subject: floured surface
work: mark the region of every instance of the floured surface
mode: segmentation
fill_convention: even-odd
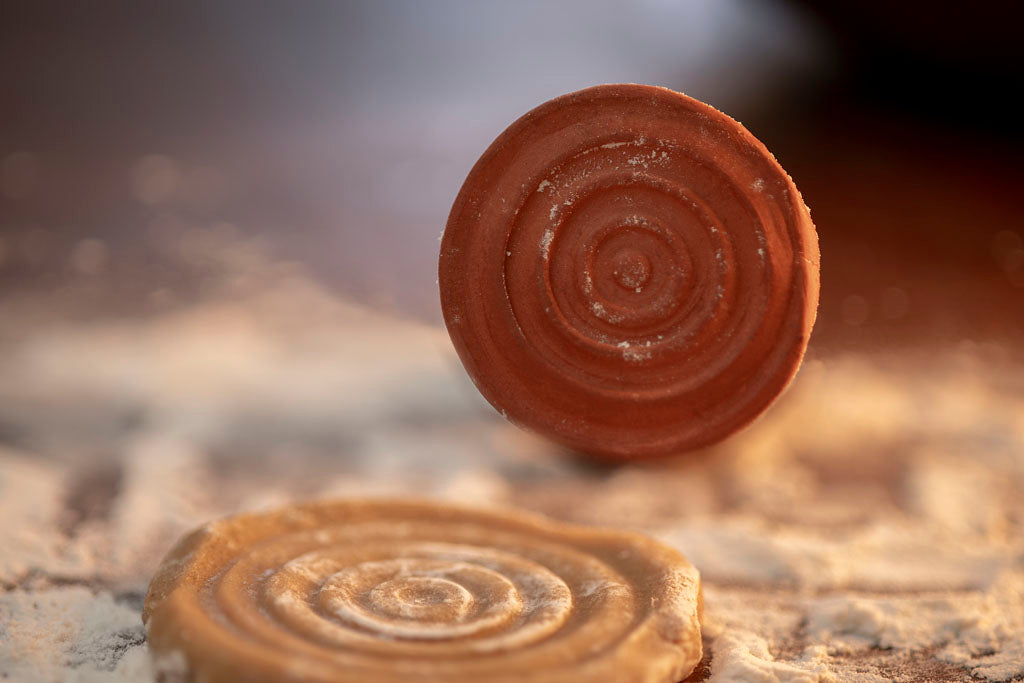
[[[899,356],[811,354],[793,387],[762,421],[714,450],[675,461],[609,468],[567,457],[556,448],[509,425],[486,406],[466,379],[442,330],[396,320],[333,298],[299,272],[258,265],[258,278],[213,289],[204,298],[128,319],[102,314],[71,324],[58,294],[4,302],[0,372],[0,676],[19,681],[145,681],[152,678],[139,619],[142,594],[162,555],[183,531],[218,516],[316,497],[412,494],[466,503],[516,505],[567,520],[643,530],[677,547],[703,572],[707,657],[695,679],[756,681],[1017,680],[1024,678],[1024,374],[1018,362],[996,347],[974,344]]]

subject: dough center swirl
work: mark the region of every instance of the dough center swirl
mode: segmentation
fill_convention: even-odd
[[[505,576],[489,568],[465,562],[449,562],[419,558],[364,562],[345,569],[329,577],[320,592],[320,599],[327,613],[377,634],[390,637],[427,640],[466,637],[490,631],[520,616],[524,609],[524,603],[515,585]]]

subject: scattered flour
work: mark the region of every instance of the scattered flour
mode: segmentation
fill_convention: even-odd
[[[65,564],[61,559],[62,535],[58,529],[65,490],[63,478],[54,468],[37,462],[28,455],[0,446],[0,584],[12,584],[33,571],[49,571],[60,573]]]
[[[35,681],[118,682],[131,683],[153,679],[144,643],[145,634],[136,608],[117,603],[107,592],[94,593],[83,587],[63,587],[36,591],[14,590],[0,595],[0,678],[29,683]]]
[[[649,343],[643,345],[635,344],[625,341],[616,344],[622,351],[623,359],[630,362],[641,362],[650,359],[652,355]]]
[[[549,228],[543,233],[540,243],[540,247],[542,258],[546,260],[549,258],[549,254],[552,241],[554,237],[554,231]],[[556,207],[553,207],[552,211],[555,211]]]
[[[716,646],[711,680],[724,682],[741,681],[753,683],[814,683],[831,679],[827,663],[818,657],[802,658],[792,662],[777,662],[771,653],[767,639],[748,631],[737,628],[724,632],[715,640]],[[885,679],[875,678],[880,683]]]
[[[395,320],[332,298],[312,283],[287,279],[266,290],[232,292],[204,303],[133,321],[96,319],[80,326],[41,322],[0,346],[0,417],[46,449],[0,447],[0,674],[16,681],[152,682],[139,615],[139,600],[154,565],[182,529],[235,510],[336,495],[420,495],[467,502],[513,504],[575,521],[629,527],[655,534],[684,552],[702,572],[711,681],[805,681],[1020,680],[1024,675],[1024,457],[1024,374],[1007,360],[980,358],[978,349],[881,356],[843,355],[807,360],[792,388],[766,416],[730,440],[695,457],[608,470],[579,464],[549,442],[514,428],[484,406],[459,369],[442,330]],[[76,487],[75,468],[90,462],[73,451],[85,444],[97,445],[120,474],[100,514],[68,526],[66,503]],[[139,407],[143,424],[116,430],[126,405]],[[622,353],[649,353],[647,347],[627,342]],[[157,667],[181,667],[173,658]]]

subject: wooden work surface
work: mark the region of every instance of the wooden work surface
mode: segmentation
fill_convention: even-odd
[[[335,296],[299,268],[263,257],[253,245],[224,243],[212,232],[206,241],[211,273],[202,297],[187,301],[151,300],[142,311],[82,313],[102,298],[102,287],[24,293],[4,299],[0,375],[0,677],[10,680],[145,681],[151,677],[139,611],[148,579],[169,545],[184,531],[217,516],[313,498],[412,494],[473,504],[518,506],[572,521],[643,530],[679,548],[704,574],[706,658],[692,680],[999,680],[1024,678],[1024,373],[1006,346],[968,341],[939,348],[869,353],[812,350],[793,387],[756,425],[716,448],[674,460],[612,467],[577,459],[501,420],[469,385],[442,329],[369,310]]]

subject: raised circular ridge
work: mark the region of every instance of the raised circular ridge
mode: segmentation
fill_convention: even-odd
[[[534,516],[407,501],[350,501],[301,505],[263,514],[242,515],[207,525],[182,539],[164,560],[148,589],[143,616],[155,657],[183,653],[186,664],[182,680],[225,681],[373,681],[389,683],[412,679],[437,682],[544,683],[585,680],[673,683],[690,672],[700,659],[699,575],[680,554],[644,536],[562,524]]]
[[[669,89],[638,85],[596,86],[551,100],[518,119],[489,146],[469,174],[453,206],[441,244],[439,283],[445,322],[457,352],[478,389],[505,417],[580,451],[617,458],[672,454],[713,443],[752,421],[785,389],[800,365],[815,317],[819,288],[817,239],[810,215],[791,179],[764,146],[736,121],[707,105]]]

